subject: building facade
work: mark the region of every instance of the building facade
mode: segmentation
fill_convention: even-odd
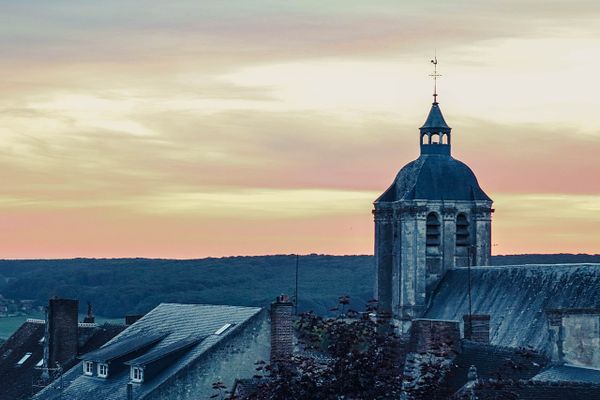
[[[446,124],[438,103],[434,101],[425,123],[419,132],[420,156],[402,168],[393,183],[374,203],[376,282],[375,291],[380,314],[392,316],[397,323],[408,324],[410,320],[421,316],[426,309],[431,294],[445,273],[450,269],[472,265],[485,266],[490,264],[491,252],[491,227],[492,201],[480,187],[472,170],[451,155],[451,128]]]

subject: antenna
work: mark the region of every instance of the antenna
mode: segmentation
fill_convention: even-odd
[[[295,311],[295,315],[298,315],[298,275],[299,269],[298,271],[299,261],[299,256],[300,255],[296,254],[295,274],[295,292],[294,301]]]
[[[434,82],[434,91],[433,95],[434,99],[434,104],[437,104],[437,95],[438,97],[437,90],[437,78],[443,76],[437,73],[437,65],[438,63],[437,58],[437,54],[436,56],[437,51],[435,51],[434,54],[434,59],[430,60],[434,67],[434,71],[432,74],[428,75],[433,78]]]

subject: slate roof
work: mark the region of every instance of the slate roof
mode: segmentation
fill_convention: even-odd
[[[528,381],[508,382],[486,381],[480,381],[475,384],[473,388],[474,394],[478,400],[499,400],[497,399],[516,400],[600,400],[600,385],[588,384],[566,383],[553,383],[535,382],[530,380]],[[465,387],[452,398],[458,400],[471,400],[471,389]]]
[[[126,365],[136,365],[141,366],[149,364],[177,351],[186,349],[195,345],[207,337],[197,337],[195,335],[170,344],[166,346],[153,349],[149,351],[145,354],[132,360],[125,362]]]
[[[98,349],[89,353],[82,355],[79,359],[105,363],[115,359],[137,351],[156,343],[165,337],[165,334],[149,334],[147,335],[130,337],[117,342],[111,342],[111,344]]]
[[[490,197],[482,190],[473,171],[465,164],[447,154],[422,154],[419,158],[409,163],[400,170],[393,183],[375,203],[405,200],[458,200],[471,201],[475,200],[492,201]]]
[[[443,116],[440,108],[438,102],[433,102],[431,108],[427,118],[420,130],[428,132],[450,132],[451,128],[447,124]]]
[[[480,267],[471,268],[472,308],[474,314],[487,314],[491,315],[490,326],[490,338],[492,344],[510,347],[530,347],[542,353],[549,351],[550,344],[548,330],[546,310],[570,308],[600,308],[600,264],[578,264],[562,265],[543,265]],[[468,312],[468,271],[465,267],[447,271],[434,293],[425,316],[428,318],[461,320]]]
[[[134,398],[141,399],[149,395],[155,390],[191,365],[212,348],[232,337],[250,321],[260,314],[262,308],[195,304],[177,304],[163,303],[155,308],[108,343],[106,347],[132,338],[159,335],[167,335],[151,349],[158,350],[193,337],[200,339],[206,337],[193,346],[179,358],[150,380],[143,383],[134,385]],[[82,399],[122,400],[127,397],[126,388],[129,379],[129,369],[125,369],[110,376],[107,380],[83,375],[81,365],[77,365],[66,373],[62,379],[65,387],[62,393],[63,398]],[[36,399],[60,399],[60,392],[54,388],[49,387],[37,394]],[[220,335],[213,334],[226,324],[233,325]]]
[[[538,374],[532,378],[532,381],[541,382],[570,382],[600,384],[600,370],[566,365],[557,365],[549,368]]]
[[[0,400],[16,400],[28,398],[39,389],[33,386],[40,378],[42,370],[36,369],[36,365],[43,357],[43,342],[39,341],[44,337],[45,325],[42,320],[41,322],[25,322],[0,348]],[[90,326],[84,327],[79,327],[79,339],[80,353],[96,349],[124,330],[126,326],[105,324],[95,327]],[[21,366],[16,367],[17,362],[27,353],[32,354]],[[64,366],[66,370],[78,362],[74,360]]]
[[[467,383],[467,377],[469,369],[472,365],[476,367],[479,379],[496,379],[511,380],[528,379],[533,377],[549,363],[549,359],[542,355],[526,349],[512,348],[492,345],[464,340],[462,342],[461,351],[453,361],[453,366],[448,374],[448,385],[453,393]]]

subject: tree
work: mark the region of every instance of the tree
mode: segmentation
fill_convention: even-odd
[[[340,316],[333,318],[324,318],[311,313],[303,313],[297,323],[298,336],[304,351],[294,357],[287,363],[270,366],[270,375],[264,378],[257,391],[251,398],[276,400],[283,399],[313,400],[344,399],[399,399],[402,380],[402,354],[403,344],[398,336],[392,333],[381,334],[377,323],[368,312],[361,313],[351,310],[345,311],[345,307],[349,304],[349,296],[340,296],[339,301]],[[370,302],[368,310],[373,309],[374,303]]]

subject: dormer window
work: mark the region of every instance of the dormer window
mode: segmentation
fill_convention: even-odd
[[[84,361],[83,364],[83,371],[84,375],[91,376],[93,375],[93,362],[91,361]]]
[[[108,364],[102,363],[100,363],[99,362],[97,372],[98,370],[98,376],[104,378],[106,378],[108,375]]]
[[[141,383],[143,382],[143,369],[139,367],[132,367],[131,370],[130,377],[132,381],[132,382]]]

